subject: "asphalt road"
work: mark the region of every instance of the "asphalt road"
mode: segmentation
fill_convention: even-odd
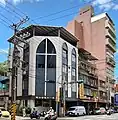
[[[118,120],[118,113],[114,114],[113,114],[109,116],[107,115],[99,115],[87,116],[73,117],[71,117],[59,118],[56,120]],[[10,120],[10,118],[0,118],[0,120]],[[18,120],[32,120],[28,118],[24,118],[26,119],[15,119]],[[40,119],[40,120],[44,120],[42,119],[44,118]],[[36,119],[35,118],[35,120],[36,120]]]

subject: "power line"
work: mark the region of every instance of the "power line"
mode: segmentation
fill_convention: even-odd
[[[9,13],[13,14],[14,13],[4,7],[2,6],[0,6],[0,7]],[[13,16],[19,19],[21,17],[19,17],[15,15]]]
[[[36,18],[32,20],[36,20],[41,19],[46,17],[46,18],[53,15],[57,15],[56,14],[64,12],[77,7],[83,7],[81,6],[85,5],[85,2],[83,5],[80,5],[80,4],[76,6],[69,8],[67,8],[67,9],[56,12],[52,13],[48,15],[37,18]],[[72,12],[74,13],[63,15],[65,16],[61,16],[56,18],[54,18],[46,21],[44,22],[51,21],[61,18],[72,15],[77,13],[79,12]],[[106,2],[101,5],[104,5],[110,3],[114,1],[115,1],[117,0],[113,0]],[[94,2],[94,0],[90,0],[92,1],[86,2],[86,4],[88,4]]]
[[[0,17],[1,21],[2,19],[1,23],[2,23],[7,27],[9,27],[10,24],[5,20]]]
[[[52,13],[41,17],[34,18],[33,20],[36,20],[41,19],[46,17],[46,18],[50,16],[56,15],[63,12],[70,10],[74,8],[78,8],[80,5],[81,4],[75,6],[62,10],[61,10],[57,12]],[[92,0],[86,3],[90,3],[94,0]]]
[[[64,18],[70,16],[74,14],[77,14],[79,12],[75,12],[62,16],[55,18],[45,21],[44,22],[48,23],[55,20],[62,18]]]
[[[0,12],[0,15],[8,21],[12,23],[14,22],[12,21],[2,14]]]
[[[6,1],[12,8],[9,7],[9,9],[11,9],[12,10],[12,8],[15,8],[19,12],[13,11],[14,13],[16,13],[19,17],[22,17],[22,15],[24,16],[25,15],[25,16],[29,16],[25,13],[19,9],[18,7],[12,5],[11,3],[6,0]],[[37,24],[35,21],[30,19],[31,21],[35,22]],[[21,13],[21,14],[18,13]],[[23,14],[21,15],[21,14]]]
[[[22,15],[24,15],[27,16],[28,15],[21,11],[20,9],[12,4],[12,3],[8,2],[8,0],[5,0],[5,1],[8,5],[10,5],[12,8],[9,7],[10,9],[15,8],[18,12],[14,11],[17,15],[19,15],[20,17],[22,17]],[[21,13],[20,15],[19,13]],[[20,12],[18,13],[18,12]],[[23,14],[21,15],[21,14]]]
[[[0,23],[4,25],[4,26],[8,28],[10,26],[6,24],[6,21],[4,24],[3,20],[4,22],[3,18],[1,22],[0,20]],[[1,18],[0,17],[0,19],[1,19]]]

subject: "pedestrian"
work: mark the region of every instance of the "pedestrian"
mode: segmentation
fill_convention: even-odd
[[[24,110],[26,110],[24,106],[23,111],[23,117],[27,116],[26,115],[26,111]]]

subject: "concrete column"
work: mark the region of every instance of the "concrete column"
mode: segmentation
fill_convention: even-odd
[[[35,100],[28,100],[28,105],[30,108],[34,108],[35,106]]]
[[[8,97],[6,97],[5,100],[5,108],[7,111],[8,105]]]

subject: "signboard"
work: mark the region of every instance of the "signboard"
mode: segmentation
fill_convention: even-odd
[[[7,84],[2,84],[0,81],[0,89],[4,89],[4,90],[8,89],[8,88]]]
[[[56,102],[60,102],[60,89],[58,89],[58,91],[56,93]]]
[[[84,97],[84,84],[82,83],[80,84],[79,85],[79,95],[80,99],[83,99]]]
[[[115,94],[114,99],[114,104],[118,106],[118,94]]]

